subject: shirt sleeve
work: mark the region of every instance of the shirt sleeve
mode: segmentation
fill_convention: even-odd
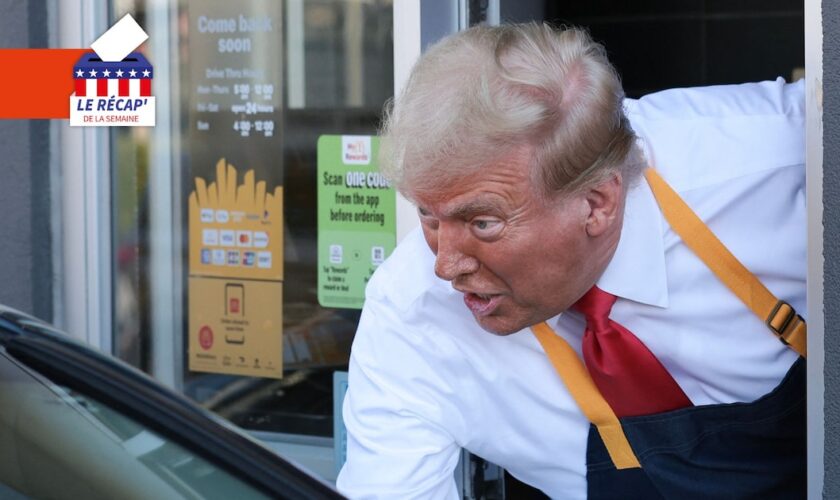
[[[387,301],[372,299],[368,296],[353,346],[349,367],[348,388],[343,407],[343,414],[347,432],[347,460],[338,477],[337,489],[352,499],[458,499],[454,474],[460,450],[448,427],[456,420],[451,387],[439,371],[434,369],[428,340],[407,333],[405,323]]]

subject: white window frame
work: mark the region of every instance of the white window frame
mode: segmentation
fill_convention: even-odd
[[[822,43],[823,33],[821,0],[805,0],[804,11],[806,86],[806,195],[807,203],[808,265],[807,284],[808,354],[807,373],[808,485],[808,499],[815,500],[823,498],[824,475],[824,386],[824,343],[825,329],[823,309],[824,305],[823,292],[823,204],[822,200],[823,168],[822,85],[823,72],[822,63]]]
[[[394,96],[398,96],[408,80],[411,70],[421,53],[421,11],[420,0],[403,0],[394,3],[394,34],[400,36],[394,36]],[[414,229],[420,224],[415,207],[398,192],[396,204],[396,226],[398,243]]]
[[[101,127],[70,127],[67,121],[54,121],[53,125],[58,143],[58,154],[53,157],[59,164],[60,188],[56,205],[60,207],[57,232],[62,257],[55,274],[60,277],[61,296],[56,308],[55,322],[72,335],[108,353],[112,352],[112,319],[110,181],[111,183],[108,129]],[[87,0],[63,0],[55,3],[58,31],[57,43],[59,47],[86,47],[107,28],[107,3]]]

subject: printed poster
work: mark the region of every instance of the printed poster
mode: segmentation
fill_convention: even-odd
[[[318,210],[318,299],[323,307],[362,309],[365,286],[376,269],[394,249],[396,242],[396,192],[379,172],[376,160],[379,143],[378,137],[366,136],[324,135],[319,138],[317,150]]]
[[[283,197],[282,185],[268,190],[265,181],[256,181],[254,171],[248,171],[239,185],[237,169],[222,159],[217,164],[216,181],[209,184],[202,178],[195,178],[196,187],[189,200],[189,370],[277,378],[282,377]]]
[[[224,0],[185,0],[178,9],[189,57],[183,58],[181,85],[185,105],[189,183],[183,195],[189,196],[188,231],[189,274],[188,283],[188,368],[193,371],[276,378],[282,377],[283,343],[284,216],[283,211],[284,147],[282,127],[284,48],[282,2],[263,0],[232,2]]]

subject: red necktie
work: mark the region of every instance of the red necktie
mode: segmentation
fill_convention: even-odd
[[[615,296],[594,286],[571,307],[584,314],[586,319],[586,327],[582,344],[584,362],[593,380],[618,417],[654,414],[693,405],[690,400],[660,362],[634,334],[608,317],[612,307],[616,300]]]

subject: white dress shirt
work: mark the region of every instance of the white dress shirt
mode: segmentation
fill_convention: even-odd
[[[499,337],[481,330],[462,301],[462,295],[433,274],[434,257],[418,229],[408,236],[375,274],[367,288],[367,298],[351,353],[348,391],[343,410],[348,434],[347,462],[338,479],[338,489],[351,498],[458,498],[453,473],[462,447],[508,470],[512,475],[556,498],[586,498],[585,453],[589,426],[529,329]],[[806,232],[804,169],[804,83],[786,85],[780,80],[755,84],[669,90],[626,102],[626,111],[651,163],[722,241],[776,296],[789,302],[805,316]],[[597,286],[619,297],[610,317],[634,332],[660,359],[695,405],[751,401],[773,390],[797,356],[783,345],[751,311],[708,270],[664,220],[649,187],[643,178],[629,189],[619,247]],[[578,313],[567,312],[547,322],[579,352],[585,320]]]

